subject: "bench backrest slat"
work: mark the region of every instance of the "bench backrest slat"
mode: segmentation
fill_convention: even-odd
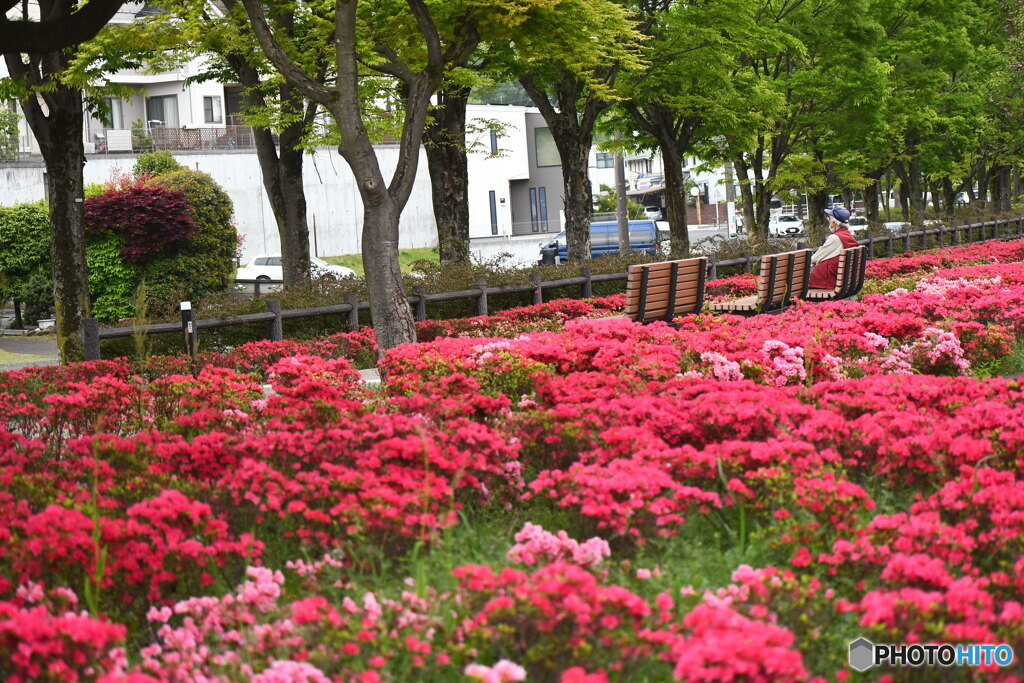
[[[633,265],[628,268],[625,312],[628,317],[640,322],[647,322],[658,319],[670,320],[679,315],[699,312],[703,306],[704,290],[707,266],[707,258],[694,258],[650,264]]]
[[[763,312],[787,306],[794,296],[802,296],[806,294],[810,276],[810,250],[800,250],[799,251],[761,256],[757,295],[757,308]]]

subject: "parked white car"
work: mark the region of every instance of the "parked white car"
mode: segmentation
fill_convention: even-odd
[[[884,222],[883,227],[890,232],[896,234],[901,234],[909,230],[911,226],[909,223],[895,221],[893,222]]]
[[[851,216],[849,221],[850,231],[854,236],[862,236],[867,234],[868,230],[868,221],[866,217],[862,216]]]
[[[770,216],[768,227],[768,233],[770,237],[777,237],[796,236],[802,234],[804,230],[804,222],[798,217],[794,215],[783,214]]]
[[[236,280],[274,280],[279,281],[283,280],[283,271],[280,254],[260,254],[253,257],[248,265],[239,268],[236,275]],[[355,276],[355,272],[347,267],[330,264],[316,257],[310,257],[312,274],[315,276],[319,274],[329,274],[338,277],[346,277]]]
[[[661,206],[652,205],[644,207],[644,217],[657,221],[663,218]]]

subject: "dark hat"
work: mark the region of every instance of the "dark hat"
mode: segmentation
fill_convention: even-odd
[[[826,209],[825,214],[834,218],[840,223],[845,224],[849,221],[851,214],[849,210],[842,206],[836,206],[831,209]]]

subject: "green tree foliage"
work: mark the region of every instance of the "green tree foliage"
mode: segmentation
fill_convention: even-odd
[[[144,269],[125,260],[121,254],[122,249],[126,246],[126,239],[110,231],[90,236],[87,240],[86,255],[90,275],[89,282],[93,316],[104,322],[112,322],[132,316],[135,293],[143,279]]]
[[[617,209],[617,193],[615,189],[603,183],[600,187],[600,192],[595,198],[595,212],[600,213],[615,213]],[[627,215],[629,219],[633,219],[642,217],[644,206],[633,201],[627,198]]]
[[[0,206],[0,300],[5,301],[12,299],[19,302],[40,300],[40,304],[26,311],[25,319],[32,324],[40,317],[46,317],[54,306],[52,282],[45,274],[49,270],[51,251],[49,211],[42,201],[6,207]],[[49,291],[44,288],[37,294],[25,290],[35,274],[42,274],[45,281],[49,283]],[[16,324],[21,322],[16,308]],[[47,309],[39,312],[40,307]]]
[[[150,267],[151,273],[164,272],[168,282],[177,282],[181,293],[191,298],[226,289],[231,283],[234,270],[234,261],[238,244],[238,235],[233,220],[233,207],[230,197],[208,173],[186,169],[158,176],[151,180],[151,184],[182,192],[188,201],[195,230],[191,237],[182,241],[175,256],[155,260]],[[160,282],[147,278],[151,292],[158,296]]]
[[[0,161],[9,161],[17,158],[19,147],[18,135],[19,131],[18,127],[18,123],[21,117],[18,113],[0,105]]]
[[[20,289],[26,279],[36,270],[49,264],[50,256],[50,234],[48,209],[42,201],[17,205],[9,207],[0,206],[0,299],[18,298]]]
[[[168,150],[159,150],[151,152],[147,152],[139,155],[133,168],[133,173],[136,178],[149,178],[168,173],[185,169]]]

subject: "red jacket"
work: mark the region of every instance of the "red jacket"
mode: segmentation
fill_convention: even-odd
[[[812,272],[809,284],[809,289],[833,290],[836,286],[840,254],[820,262],[815,267]],[[834,238],[838,239],[843,250],[859,246],[857,239],[850,232],[848,228],[841,226],[829,235],[822,247]]]

